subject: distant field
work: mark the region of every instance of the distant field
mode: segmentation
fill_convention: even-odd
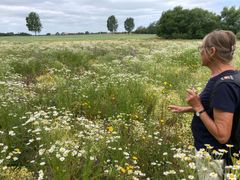
[[[56,36],[16,36],[0,37],[0,41],[42,41],[72,41],[91,40],[121,40],[138,39],[142,40],[146,39],[150,39],[159,38],[155,35],[149,34],[92,34],[88,35],[74,35]]]

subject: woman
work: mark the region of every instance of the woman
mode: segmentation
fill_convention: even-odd
[[[174,112],[180,113],[185,112],[195,112],[192,121],[191,127],[194,139],[194,144],[197,151],[198,151],[202,148],[206,148],[205,144],[208,144],[215,149],[227,149],[226,144],[229,144],[234,139],[232,129],[234,118],[238,116],[240,104],[240,87],[233,83],[221,83],[215,89],[214,84],[221,79],[226,79],[234,75],[238,74],[238,72],[232,63],[232,61],[236,43],[236,36],[230,31],[218,30],[220,31],[214,31],[206,35],[203,40],[202,44],[199,48],[201,57],[202,66],[209,68],[211,72],[211,76],[200,95],[193,89],[188,89],[186,101],[191,106],[187,107],[172,105],[168,107]]]

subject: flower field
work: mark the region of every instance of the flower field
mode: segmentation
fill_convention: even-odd
[[[196,158],[204,158],[206,165],[205,169],[213,179],[217,177],[216,173],[211,171],[208,166],[212,160],[205,151],[195,156],[190,127],[192,114],[173,114],[167,108],[169,104],[185,104],[185,94],[187,88],[194,87],[200,92],[207,80],[210,72],[206,68],[201,67],[199,53],[196,47],[202,42],[195,40],[161,40],[152,36],[139,38],[141,36],[115,38],[113,34],[110,39],[82,39],[76,40],[64,38],[53,39],[28,37],[24,40],[18,39],[0,39],[0,179],[22,179],[26,180],[39,179],[69,180],[78,179],[149,179],[197,179]],[[235,165],[226,167],[226,179],[236,179],[240,177],[240,162],[233,157]],[[237,68],[240,64],[240,49],[237,49],[235,57]],[[224,152],[219,149],[218,156],[222,156]],[[210,152],[212,147],[207,146]]]

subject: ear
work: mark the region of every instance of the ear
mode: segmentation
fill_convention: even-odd
[[[216,48],[215,47],[211,47],[210,50],[210,55],[211,57],[215,55],[216,51]]]

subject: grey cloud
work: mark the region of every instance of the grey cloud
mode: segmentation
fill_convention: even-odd
[[[156,0],[46,0],[42,1],[30,0],[0,0],[0,18],[5,20],[0,21],[0,31],[5,32],[10,30],[13,31],[26,31],[25,18],[29,12],[34,11],[39,14],[44,28],[42,33],[50,32],[65,31],[74,32],[85,31],[87,30],[92,32],[101,31],[107,31],[106,24],[107,18],[111,15],[115,15],[119,23],[119,31],[123,31],[123,22],[128,17],[133,17],[135,20],[136,27],[143,25],[146,26],[160,18],[162,12],[172,8],[178,5],[180,5],[186,8],[201,7],[213,11],[215,11],[214,7],[218,7],[217,11],[219,11],[219,1],[215,0],[210,1],[208,0]],[[221,6],[224,6],[224,0],[222,0]]]

